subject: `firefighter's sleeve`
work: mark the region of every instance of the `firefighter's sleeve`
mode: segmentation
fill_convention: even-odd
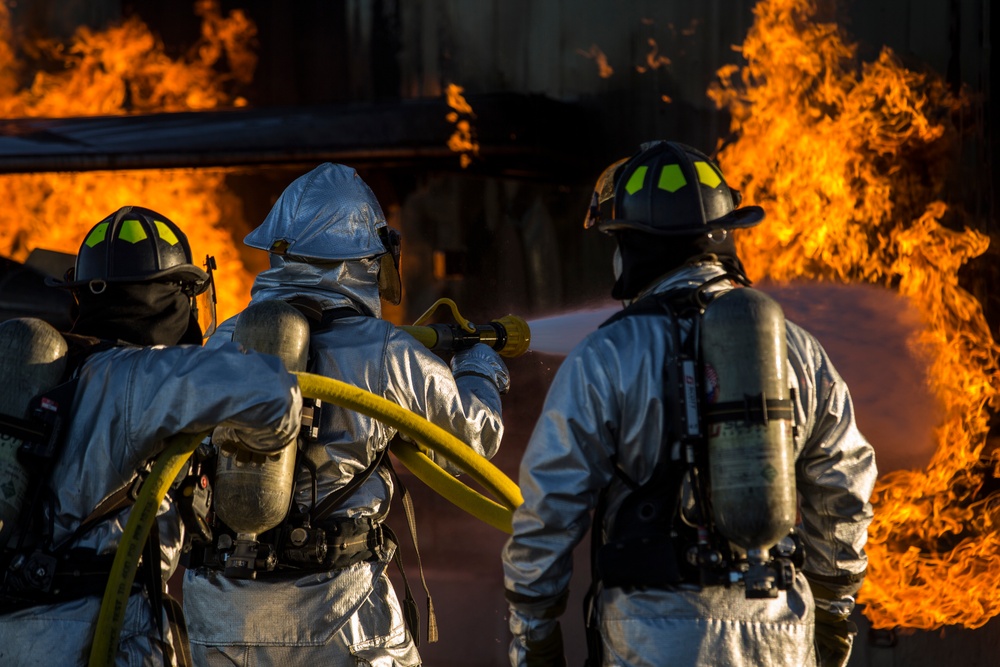
[[[870,498],[877,475],[874,450],[859,430],[849,389],[820,344],[802,330],[789,324],[789,358],[793,365],[799,385],[798,391],[801,450],[797,459],[797,480],[801,503],[801,533],[805,547],[804,573],[809,581],[816,604],[817,646],[825,667],[842,664],[847,659],[856,630],[848,618],[854,606],[854,600],[864,581],[867,559],[864,548],[873,514]]]
[[[488,459],[493,457],[499,449],[503,433],[501,393],[509,383],[507,368],[494,350],[481,344],[454,356],[450,365],[399,329],[391,329],[383,366],[387,375],[385,397],[449,432],[478,454]],[[428,455],[452,474],[458,474],[461,469],[429,450]]]
[[[235,437],[252,442],[261,451],[277,450],[296,438],[300,424],[302,400],[297,381],[276,357],[248,351],[232,342],[212,349],[190,346],[128,350],[130,365],[125,396],[127,444],[133,460],[126,465],[135,465],[159,452],[149,450],[169,436],[179,433],[197,433],[210,430],[219,425],[231,428]]]

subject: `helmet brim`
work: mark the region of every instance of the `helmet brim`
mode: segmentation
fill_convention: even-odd
[[[120,276],[109,278],[81,280],[64,280],[48,277],[44,280],[47,286],[69,289],[75,289],[83,287],[93,282],[118,283],[173,282],[193,283],[196,287],[194,294],[199,294],[207,289],[210,284],[209,276],[207,272],[193,265],[180,265],[156,272],[134,276]]]
[[[746,206],[734,210],[722,217],[708,222],[701,228],[697,230],[689,228],[655,228],[643,222],[624,219],[612,219],[597,221],[596,228],[601,231],[608,233],[619,231],[637,231],[658,236],[689,236],[696,235],[702,231],[707,232],[722,229],[734,229],[749,228],[757,225],[764,219],[765,215],[763,208],[756,206]]]

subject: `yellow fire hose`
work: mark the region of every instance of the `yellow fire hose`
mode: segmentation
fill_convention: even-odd
[[[416,447],[400,441],[393,444],[391,452],[423,482],[449,500],[479,519],[507,533],[511,532],[511,517],[514,509],[524,501],[516,484],[495,466],[453,435],[442,428],[380,396],[341,381],[309,373],[296,373],[303,396],[328,401],[376,419],[395,428],[401,433],[442,455],[466,472],[500,501],[500,505],[474,491],[450,475]]]
[[[391,450],[416,476],[447,499],[492,526],[510,533],[513,510],[524,501],[517,485],[486,459],[477,454],[453,435],[423,418],[381,397],[343,382],[308,373],[296,373],[303,396],[322,400],[348,408],[392,426],[418,443],[441,454],[458,466],[503,503],[499,504],[474,491],[445,471],[416,446],[398,440]],[[114,559],[97,623],[89,661],[89,667],[109,667],[114,665],[126,607],[143,547],[161,502],[185,464],[208,433],[196,435],[180,434],[171,438],[168,447],[157,459],[149,476],[143,484],[131,512]]]
[[[486,523],[506,533],[512,533],[512,518],[511,509],[480,494],[444,470],[417,446],[409,442],[398,440],[391,445],[391,452],[419,479],[444,498]]]
[[[382,421],[421,444],[441,454],[470,475],[474,480],[492,493],[507,509],[506,523],[500,529],[511,532],[510,520],[512,511],[524,501],[518,486],[486,459],[477,454],[453,435],[423,418],[386,399],[346,383],[310,373],[296,373],[303,396],[331,402]],[[440,474],[451,476],[441,469]],[[427,462],[436,466],[428,457]]]
[[[193,453],[208,433],[199,434],[178,434],[168,439],[169,445],[157,459],[150,474],[144,482],[132,509],[114,558],[98,619],[89,661],[90,667],[114,666],[127,603],[137,570],[140,556],[160,505],[168,490]]]

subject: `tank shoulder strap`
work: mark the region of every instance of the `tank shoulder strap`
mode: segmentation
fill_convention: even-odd
[[[330,329],[335,321],[346,317],[364,315],[359,309],[352,306],[343,306],[324,310],[320,302],[315,299],[305,296],[295,296],[287,302],[294,307],[306,317],[309,322],[311,334],[321,333]]]
[[[331,330],[335,321],[348,317],[362,315],[358,309],[348,306],[324,310],[317,300],[304,296],[297,296],[287,302],[300,311],[309,321],[311,335]],[[334,511],[362,485],[382,464],[387,452],[382,449],[366,469],[355,475],[345,486],[330,494],[317,504],[308,515],[314,525],[328,517]],[[320,406],[309,401],[303,408],[303,424],[313,435],[318,435],[318,430]]]
[[[30,521],[40,509],[41,494],[54,462],[61,454],[65,437],[65,430],[72,418],[72,409],[79,383],[79,370],[90,356],[99,352],[120,347],[137,347],[123,341],[114,341],[68,333],[62,333],[67,345],[67,364],[62,383],[32,398],[32,421],[39,427],[38,433],[41,437],[23,438],[19,454],[31,466],[30,501],[26,505],[26,520]],[[70,543],[102,519],[134,502],[136,495],[137,483],[131,483],[112,494],[96,507],[66,542]]]
[[[119,347],[139,347],[133,344],[120,340],[112,340],[71,333],[61,333],[67,344],[67,367],[65,379],[73,378],[88,358],[94,354]]]
[[[748,280],[736,273],[726,272],[713,277],[696,287],[680,287],[648,295],[637,300],[602,323],[601,327],[607,326],[625,317],[636,315],[660,315],[668,313],[683,317],[692,317],[700,313],[715,294],[708,291],[708,287],[728,280],[744,286],[749,286]]]
[[[693,298],[696,288],[683,288],[649,295],[634,302],[622,310],[616,313],[602,323],[599,328],[605,327],[627,317],[643,315],[668,315],[686,311],[689,306],[694,306]]]

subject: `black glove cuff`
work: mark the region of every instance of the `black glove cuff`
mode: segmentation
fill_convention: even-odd
[[[809,572],[803,572],[810,586],[814,597],[829,600],[833,600],[850,596],[855,596],[863,584],[866,574],[866,570],[859,573],[833,576],[816,574]]]
[[[531,596],[507,590],[505,594],[506,601],[537,618],[544,619],[554,619],[560,617],[565,610],[568,598],[568,590],[552,596]]]

